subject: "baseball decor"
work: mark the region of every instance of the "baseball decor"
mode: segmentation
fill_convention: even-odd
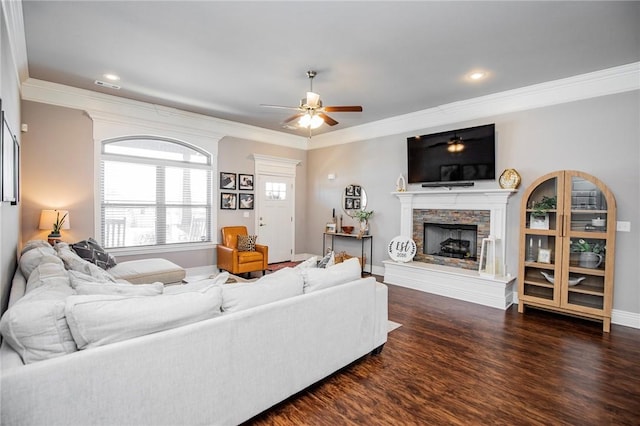
[[[388,246],[388,253],[391,259],[397,262],[407,262],[411,261],[414,257],[416,253],[416,246],[415,242],[411,239],[407,237],[401,236],[397,236],[391,240]]]

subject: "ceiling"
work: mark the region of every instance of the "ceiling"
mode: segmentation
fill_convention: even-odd
[[[640,2],[582,2],[508,2],[290,1],[38,1],[22,0],[29,77],[189,111],[241,123],[303,136],[306,131],[285,129],[281,123],[292,111],[263,107],[259,104],[297,106],[309,88],[306,70],[318,71],[313,87],[326,105],[362,105],[365,111],[329,114],[340,123],[332,127],[323,124],[314,134],[351,127],[467,99],[640,61]],[[120,75],[119,91],[94,85],[95,80],[105,81],[105,72]],[[487,78],[474,82],[466,77],[473,70],[486,71]]]

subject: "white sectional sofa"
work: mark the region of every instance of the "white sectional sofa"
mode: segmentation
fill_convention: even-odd
[[[0,350],[0,425],[232,425],[241,423],[371,352],[379,352],[387,339],[387,287],[371,278],[359,279],[360,267],[356,258],[327,269],[287,269],[265,276],[254,283],[220,284],[223,274],[212,280],[174,286],[116,284],[95,280],[95,284],[76,272],[66,271],[71,291],[67,290],[58,263],[47,254],[41,264],[25,275],[19,267],[13,281],[9,308],[0,322],[3,340]],[[56,318],[49,319],[59,340],[47,338],[44,351],[21,348],[21,344],[35,346],[38,340],[19,327],[22,314],[33,315],[34,310],[21,307],[36,295],[56,293],[53,309],[49,304],[43,309],[59,313]],[[136,292],[165,292],[155,295],[127,295],[133,286]],[[140,303],[141,308],[131,309],[131,303]],[[104,293],[92,294],[96,285]],[[59,331],[68,325],[71,334]],[[162,312],[153,311],[160,305]]]

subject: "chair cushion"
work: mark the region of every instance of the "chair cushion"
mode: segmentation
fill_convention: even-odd
[[[238,252],[238,263],[241,264],[254,262],[263,260],[263,256],[262,253],[254,251],[241,251],[243,252]]]
[[[183,268],[168,260],[161,258],[153,258],[149,259],[144,259],[121,262],[108,271],[114,278],[123,279],[133,284],[144,284],[148,283],[161,282],[165,284],[179,282],[186,276],[186,272]]]
[[[256,245],[257,235],[238,235],[238,250],[245,252],[251,252],[256,251]]]

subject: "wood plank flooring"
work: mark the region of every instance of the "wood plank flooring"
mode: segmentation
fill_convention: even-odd
[[[246,425],[508,425],[640,425],[640,330],[614,325],[610,333],[603,333],[599,323],[531,309],[519,315],[515,306],[505,311],[389,285],[389,319],[404,324],[390,334],[382,354],[366,356],[319,383],[250,420]]]

